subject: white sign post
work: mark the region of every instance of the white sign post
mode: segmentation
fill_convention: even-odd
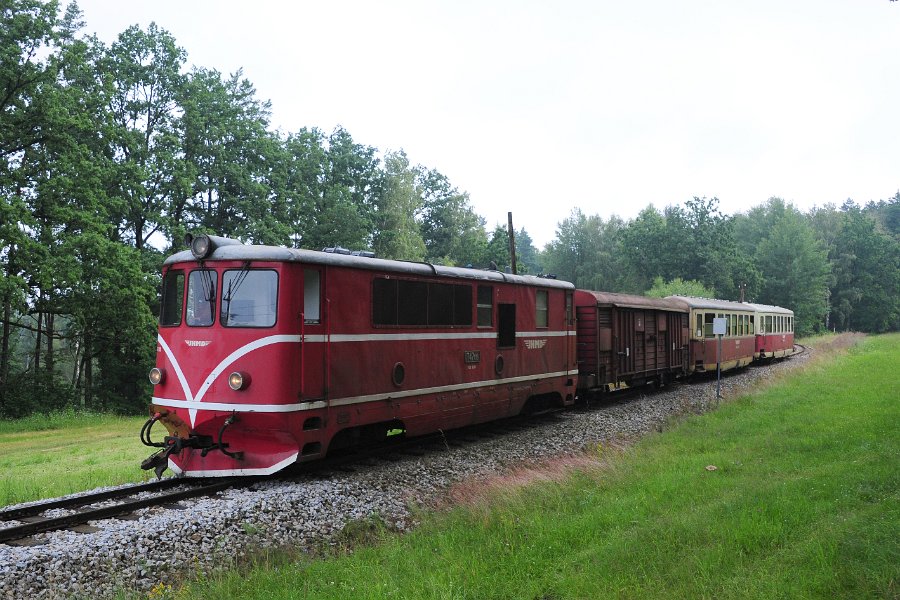
[[[717,352],[717,380],[716,397],[717,405],[721,397],[720,392],[721,371],[720,367],[722,350],[722,339],[726,332],[726,318],[713,318],[713,333],[718,337]]]

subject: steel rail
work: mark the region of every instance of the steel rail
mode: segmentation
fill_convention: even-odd
[[[186,479],[169,478],[161,480],[153,481],[117,489],[76,496],[70,496],[11,509],[0,510],[0,521],[10,521],[39,515],[47,510],[56,509],[64,509],[88,505],[107,500],[135,495],[140,493],[158,491],[181,485],[197,485],[199,481]]]
[[[39,533],[67,528],[86,523],[90,521],[110,518],[130,513],[136,510],[159,505],[163,505],[195,497],[213,494],[238,485],[248,485],[256,482],[259,478],[242,478],[238,480],[229,478],[211,483],[206,482],[192,489],[177,491],[148,498],[138,499],[110,506],[86,510],[68,515],[43,519],[38,521],[0,529],[0,544],[32,536]]]

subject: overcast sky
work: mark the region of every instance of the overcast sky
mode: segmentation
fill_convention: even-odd
[[[442,172],[469,197],[491,228],[513,211],[516,228],[525,227],[539,248],[554,237],[557,224],[578,207],[588,214],[631,218],[651,202],[660,208],[698,196],[719,197],[724,213],[736,214],[777,195],[803,209],[822,204],[887,199],[900,189],[900,3],[886,0],[644,0],[526,1],[414,0],[342,1],[80,0],[88,32],[109,43],[129,25],[155,23],[171,32],[188,54],[188,63],[228,73],[242,68],[261,98],[272,101],[272,126],[285,132],[315,126],[327,132],[342,124],[358,142],[385,150],[405,149],[411,161]]]

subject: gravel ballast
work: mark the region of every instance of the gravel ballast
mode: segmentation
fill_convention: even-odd
[[[716,407],[716,382],[713,378],[677,384],[661,391],[644,394],[632,392],[622,398],[607,400],[601,408],[585,411],[571,410],[548,422],[500,435],[428,452],[421,456],[404,456],[395,462],[379,461],[357,467],[356,472],[338,472],[285,481],[266,481],[245,489],[231,489],[215,497],[184,501],[181,509],[151,508],[138,512],[139,520],[104,520],[91,523],[101,530],[93,533],[53,532],[34,537],[41,545],[27,546],[0,545],[0,599],[89,597],[106,599],[121,589],[147,591],[160,582],[168,583],[200,571],[209,571],[266,547],[290,547],[313,550],[331,543],[349,521],[377,517],[388,525],[404,532],[415,525],[412,510],[445,502],[449,488],[466,480],[494,476],[522,466],[581,452],[587,447],[612,440],[630,439],[661,428],[675,415],[704,412]],[[724,402],[764,383],[778,372],[798,367],[808,359],[809,352],[778,363],[751,367],[721,379]]]

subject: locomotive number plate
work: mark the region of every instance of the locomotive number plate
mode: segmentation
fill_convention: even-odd
[[[480,363],[481,355],[480,351],[464,351],[464,362],[467,364],[476,364]]]

